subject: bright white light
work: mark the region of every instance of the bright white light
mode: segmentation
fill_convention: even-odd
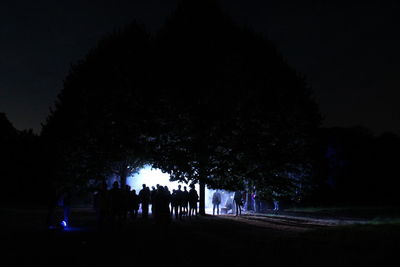
[[[164,173],[159,169],[152,169],[151,166],[146,166],[137,173],[132,176],[128,177],[127,184],[131,186],[131,190],[135,188],[137,195],[142,188],[142,184],[145,184],[151,189],[152,186],[156,187],[157,183],[162,186],[167,186],[171,193],[173,189],[178,189],[178,185],[181,184],[182,190],[184,186],[187,186],[187,190],[190,191],[189,185],[184,183],[180,183],[175,181],[173,182],[169,181],[170,177],[168,173]],[[206,213],[212,214],[212,196],[215,191],[206,188],[205,193],[205,203]],[[222,201],[220,207],[223,207],[227,199],[226,194],[222,194]],[[199,189],[199,185],[196,183],[195,188],[199,195],[200,194]]]
[[[183,191],[183,186],[187,186],[189,191],[189,186],[183,183],[173,182],[169,181],[170,176],[166,173],[164,173],[159,169],[152,169],[151,166],[146,166],[137,173],[127,178],[127,184],[131,186],[131,188],[136,190],[137,194],[142,188],[142,184],[146,184],[151,189],[152,186],[156,187],[157,184],[168,187],[168,189],[172,192],[173,189],[178,189],[178,185],[181,184]],[[195,190],[198,190],[197,185]]]

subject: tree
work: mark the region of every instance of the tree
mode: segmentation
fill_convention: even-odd
[[[286,187],[298,184],[299,180],[286,177],[305,177],[305,172],[295,176],[297,170],[305,170],[309,163],[307,151],[320,118],[317,107],[303,78],[287,64],[271,43],[250,29],[237,26],[224,14],[215,1],[181,1],[176,12],[166,23],[165,27],[153,38],[136,25],[105,38],[84,60],[72,68],[56,106],[43,130],[43,135],[48,135],[58,146],[63,159],[62,172],[68,176],[86,177],[110,173],[117,165],[123,183],[130,162],[148,162],[170,174],[172,179],[200,185],[200,212],[204,213],[204,186],[237,190],[251,185],[261,191],[268,186],[286,181]]]

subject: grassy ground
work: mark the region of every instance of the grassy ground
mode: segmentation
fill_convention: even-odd
[[[350,218],[355,219],[372,221],[373,220],[377,222],[382,221],[398,221],[400,218],[400,207],[382,207],[378,206],[374,207],[356,207],[358,206],[350,207],[347,206],[343,207],[337,206],[339,207],[314,207],[292,208],[284,211],[289,213],[293,212],[297,214],[311,215],[315,215],[321,217]]]
[[[388,266],[391,260],[397,260],[398,252],[400,248],[400,223],[331,224],[336,218],[325,219],[307,217],[300,213],[264,215],[246,215],[241,217],[227,216],[214,217],[206,216],[191,220],[173,221],[166,231],[155,225],[153,219],[129,221],[120,229],[98,232],[95,228],[94,214],[88,209],[74,209],[72,213],[72,229],[65,231],[58,229],[48,230],[42,225],[47,211],[41,209],[0,208],[2,226],[0,234],[2,245],[0,266],[18,265],[27,266],[151,266],[249,266],[256,264],[260,266]]]

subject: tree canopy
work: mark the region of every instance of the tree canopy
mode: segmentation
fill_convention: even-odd
[[[292,192],[309,172],[311,160],[308,154],[314,132],[321,119],[315,102],[303,76],[290,67],[271,42],[248,28],[238,26],[212,1],[182,1],[175,12],[156,35],[151,35],[145,31],[144,27],[135,23],[106,37],[80,62],[73,66],[65,81],[54,110],[43,127],[43,134],[59,156],[58,169],[61,176],[87,179],[109,174],[116,165],[135,168],[146,162],[169,173],[173,180],[206,184],[214,188],[241,189],[246,186],[262,190],[269,186]]]

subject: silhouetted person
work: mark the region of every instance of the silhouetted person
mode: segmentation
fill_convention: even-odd
[[[162,193],[159,186],[157,186],[157,189],[154,189],[154,187],[152,187],[153,189],[151,192],[152,213],[154,220],[155,218],[156,224],[159,217],[158,218],[159,213],[159,207],[161,199],[161,195]]]
[[[183,199],[183,191],[181,189],[181,185],[178,185],[178,189],[176,191],[176,198],[177,204],[179,208],[179,218],[180,220],[182,219],[182,215]]]
[[[170,212],[172,209],[170,210],[169,207],[169,206],[171,202],[171,193],[166,185],[165,187],[164,185],[164,192],[167,198],[168,204],[168,209]],[[172,214],[171,215],[172,217]]]
[[[132,205],[130,201],[130,191],[131,187],[129,185],[125,185],[125,189],[123,191],[121,188],[121,204],[120,211],[121,215],[120,216],[122,220],[126,220],[127,218],[128,210],[129,212],[132,208]]]
[[[108,197],[107,184],[103,181],[99,186],[98,190],[94,196],[94,208],[96,212],[97,221],[99,230],[100,228],[101,230],[104,226],[105,221],[108,215],[108,210],[109,206]]]
[[[189,217],[193,216],[194,215],[198,216],[197,207],[197,203],[199,198],[198,195],[197,191],[195,189],[194,185],[191,185],[191,188],[189,192]]]
[[[184,186],[184,191],[182,193],[182,209],[183,215],[188,215],[188,210],[189,198],[189,194],[187,190],[187,188],[188,187]]]
[[[262,203],[259,195],[258,192],[255,192],[254,198],[255,208],[255,212],[262,212]]]
[[[163,189],[159,184],[156,185],[156,189],[154,193],[154,196],[151,197],[155,199],[154,200],[152,203],[152,210],[154,210],[153,216],[154,218],[158,217],[161,209],[161,204],[162,206],[161,200],[160,200],[164,194]]]
[[[169,199],[169,198],[168,194],[165,188],[161,186],[159,186],[155,195],[154,198],[153,204],[155,205],[154,208],[154,213],[155,211],[154,217],[157,225],[167,225],[170,221]]]
[[[215,209],[217,209],[217,215],[219,215],[219,206],[221,202],[221,195],[219,191],[217,190],[216,190],[213,195],[212,199],[213,207],[213,215],[215,215]]]
[[[175,213],[175,217],[177,220],[179,215],[178,212],[178,208],[179,204],[178,203],[177,190],[173,189],[173,191],[171,195],[171,216],[173,216],[173,212]]]
[[[139,197],[136,193],[136,191],[137,190],[133,189],[130,194],[130,201],[132,206],[131,213],[131,218],[136,219],[138,214],[139,206]]]
[[[273,211],[274,210],[275,211],[279,211],[280,207],[279,206],[279,202],[280,194],[275,191],[272,192],[272,196],[274,207]]]
[[[160,237],[164,238],[168,237],[165,235],[167,234],[168,226],[171,220],[171,216],[169,208],[169,198],[168,193],[166,188],[161,186],[158,186],[156,194],[154,196],[153,200],[154,210],[154,214],[153,216],[157,227],[156,228],[157,232],[156,230],[157,235],[161,235]]]
[[[157,190],[155,186],[153,186],[151,187],[150,196],[151,212],[154,216],[154,206],[153,199],[154,199],[157,192]]]
[[[142,212],[142,218],[148,218],[149,205],[150,199],[150,191],[148,187],[147,188],[145,183],[144,185],[143,183],[142,188],[139,193],[139,199],[141,204]]]
[[[122,218],[121,219],[122,211],[121,213],[122,199],[123,199],[121,189],[119,188],[119,184],[116,180],[113,184],[113,187],[109,190],[110,206],[110,216],[112,227],[114,227],[116,222],[119,224],[120,223]]]
[[[236,216],[241,215],[242,198],[242,195],[240,191],[236,191],[234,194],[234,199],[236,211]]]

